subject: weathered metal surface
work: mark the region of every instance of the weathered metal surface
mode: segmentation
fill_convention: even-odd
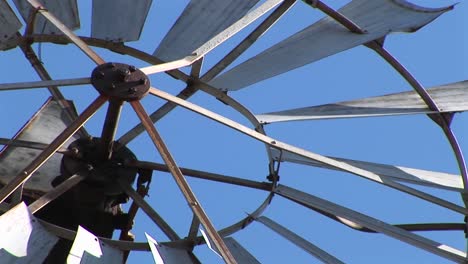
[[[419,29],[453,7],[434,9],[418,7],[402,0],[377,0],[373,1],[355,0],[339,10],[339,11],[367,32],[360,34],[353,33],[331,18],[327,17],[288,38],[214,79],[210,84],[222,90],[236,90],[313,62],[337,53],[385,36],[391,32],[400,31],[410,32]]]
[[[27,206],[24,203],[20,203],[9,211],[0,216],[0,263],[42,263],[52,248],[58,240],[58,237],[48,232],[36,219],[28,210]]]
[[[182,249],[174,248],[158,244],[156,240],[146,233],[145,234],[152,253],[155,264],[173,264],[184,263],[191,264],[189,263],[195,264],[196,262],[192,259],[187,251]]]
[[[6,1],[0,1],[0,50],[4,50],[15,47],[17,43],[16,39],[16,34],[22,26],[21,22],[18,19]]]
[[[192,52],[214,36],[222,31],[246,14],[259,0],[215,0],[191,0],[181,15],[164,38],[154,53],[155,56],[165,61],[169,61],[181,58],[191,54]]]
[[[123,263],[123,252],[106,244],[102,242],[95,236],[84,228],[79,225],[76,235],[75,239],[69,253],[67,260],[67,264],[114,264]]]
[[[76,0],[42,0],[41,2],[47,10],[53,14],[71,30],[77,30],[80,26],[77,3]],[[38,14],[37,13],[36,18],[34,25],[34,29],[33,33],[38,34],[63,34],[58,28],[45,18]],[[28,0],[12,0],[15,4],[21,15],[26,23],[29,21],[29,16],[33,8],[29,2],[28,4]]]
[[[461,177],[457,175],[440,172],[429,171],[392,165],[374,163],[340,158],[330,157],[331,158],[374,173],[385,179],[385,178],[397,181],[407,182],[415,184],[462,192],[463,190],[463,183]],[[281,161],[285,161],[330,169],[339,170],[339,168],[331,166],[285,151],[281,152],[275,149],[272,149],[272,153],[275,160],[279,160],[281,155]]]
[[[50,142],[49,146],[32,159],[32,161],[28,162],[26,167],[22,167],[24,166],[23,154],[18,151],[13,152],[13,156],[17,158],[21,167],[13,167],[14,170],[19,170],[15,177],[11,178],[11,174],[5,174],[8,176],[2,178],[3,181],[6,177],[10,177],[10,179],[4,187],[0,189],[0,202],[2,202],[13,192],[20,186],[31,178],[34,173],[38,171],[38,169],[44,167],[45,163],[51,158],[58,149],[68,142],[68,141],[84,124],[102,105],[106,102],[107,98],[103,96],[99,96],[96,100],[91,103],[76,120],[67,125],[65,129],[56,137]],[[51,166],[53,170],[58,170],[57,166]],[[56,125],[52,123],[50,124],[53,128]],[[0,167],[0,168],[5,169],[6,165]],[[3,174],[5,170],[0,170]],[[38,180],[38,177],[33,178]],[[34,183],[34,180],[30,181]]]
[[[415,91],[406,92],[391,94],[383,96],[366,98],[362,99],[308,107],[294,109],[268,113],[255,116],[263,123],[270,123],[287,121],[325,119],[340,118],[367,117],[393,115],[418,114],[427,114],[436,113],[430,109]],[[468,81],[459,82],[435,87],[427,90],[428,93],[440,108],[441,112],[460,112],[468,110]]]
[[[92,9],[92,18],[91,35],[92,37],[117,42],[125,42],[138,40],[142,31],[152,0],[135,0],[131,1],[125,0],[93,0]]]
[[[49,100],[44,105],[26,125],[21,130],[15,137],[15,139],[43,143],[48,144],[72,122],[64,113],[65,110],[60,107],[59,103],[53,100]],[[40,150],[22,147],[10,146],[6,146],[0,153],[0,183],[6,184],[22,171],[27,164],[28,164],[42,152]],[[60,174],[60,165],[62,154],[55,154],[34,174],[35,176],[31,180],[26,182],[25,188],[30,190],[37,191],[46,192],[52,189],[51,181]],[[70,107],[74,108],[69,100]]]
[[[224,240],[227,246],[238,262],[238,263],[247,264],[260,264],[260,262],[252,255],[240,244],[233,238],[231,237],[226,237],[228,238],[224,238]]]
[[[318,259],[323,263],[336,264],[344,263],[337,258],[311,243],[293,232],[274,221],[264,216],[258,217],[256,221],[260,222],[292,243],[306,251]]]
[[[322,199],[286,186],[279,185],[275,192],[280,195],[306,207],[313,209],[318,209],[337,216],[342,217],[363,226],[375,231],[389,236],[409,244],[440,256],[463,264],[466,260],[466,253],[443,244],[434,241],[407,231],[371,217]]]

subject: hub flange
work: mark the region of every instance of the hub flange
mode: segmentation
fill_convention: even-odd
[[[132,101],[139,100],[148,94],[150,86],[150,82],[147,76],[140,70],[136,67],[131,65],[120,63],[111,63],[113,62],[99,65],[93,71],[91,75],[91,83],[97,90],[101,94],[124,101]]]

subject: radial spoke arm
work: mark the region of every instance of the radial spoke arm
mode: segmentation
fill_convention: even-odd
[[[262,182],[258,182],[241,178],[212,173],[196,170],[185,168],[179,167],[180,171],[186,176],[203,179],[220,182],[241,186],[246,187],[269,191],[272,189],[272,185],[270,183]],[[168,165],[157,163],[152,162],[136,161],[129,161],[124,165],[139,168],[155,170],[159,171],[170,172]]]
[[[0,91],[5,90],[16,90],[23,89],[42,88],[52,86],[72,86],[79,85],[90,84],[91,82],[90,78],[78,78],[74,79],[52,80],[38,81],[28,82],[16,83],[12,83],[0,84]]]
[[[106,62],[96,53],[84,42],[77,36],[64,24],[55,16],[48,11],[47,8],[42,5],[39,1],[33,0],[27,0],[31,5],[35,9],[62,32],[79,48],[92,60],[99,65]]]
[[[154,144],[160,153],[161,156],[167,165],[177,184],[181,190],[191,209],[198,218],[207,231],[208,235],[212,240],[226,263],[237,263],[222,239],[216,230],[201,206],[181,172],[168,150],[162,139],[150,120],[143,107],[139,101],[133,101],[131,104],[147,131]]]
[[[464,214],[468,213],[467,209],[447,201],[409,187],[387,179],[383,179],[378,175],[370,171],[356,167],[348,163],[330,158],[302,149],[276,140],[247,127],[208,110],[192,103],[185,101],[162,91],[152,88],[151,87],[150,93],[154,95],[177,104],[196,113],[200,114],[220,123],[232,128],[248,136],[256,139],[272,147],[294,153],[300,156],[314,160],[327,165],[365,178],[401,191],[452,210]]]
[[[75,132],[80,129],[89,118],[106,102],[107,98],[103,96],[99,96],[96,100],[89,105],[78,118],[74,121],[58,136],[51,142],[49,146],[45,149],[19,174],[5,186],[0,190],[0,203],[2,202],[13,192],[22,184],[28,180],[38,168],[48,160]]]

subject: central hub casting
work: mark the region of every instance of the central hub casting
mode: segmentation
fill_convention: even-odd
[[[124,101],[130,101],[139,100],[148,94],[150,86],[150,82],[147,76],[140,70],[134,66],[120,63],[106,63],[96,67],[93,71],[91,77],[91,84],[97,89],[99,93],[104,95]]]

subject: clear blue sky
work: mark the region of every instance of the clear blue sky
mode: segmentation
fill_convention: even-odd
[[[423,115],[356,119],[313,121],[271,124],[266,127],[267,133],[277,139],[320,154],[346,158],[458,174],[457,166],[449,145],[442,132],[430,119]],[[291,108],[336,102],[411,90],[410,86],[374,52],[364,47],[358,47],[229,94],[255,113],[261,113]],[[177,109],[156,125],[180,166],[260,181],[264,181],[268,173],[266,152],[263,145],[221,125],[183,109]],[[439,222],[462,222],[464,217],[423,201],[349,174],[304,166],[284,163],[280,169],[281,183],[348,207],[390,223]],[[445,263],[444,259],[382,235],[357,232],[280,197],[275,197],[265,215],[285,226],[347,263]],[[468,79],[468,41],[467,26],[468,5],[463,2],[416,33],[390,35],[386,42],[387,49],[404,64],[425,87],[455,82]],[[264,192],[195,179],[188,180],[216,227],[223,227],[240,219],[257,207],[268,195]],[[316,263],[314,258],[259,223],[255,223],[233,236],[263,263]],[[186,235],[192,216],[170,174],[158,172],[154,174],[149,201],[182,237]],[[49,96],[45,90],[4,92],[0,98],[0,118],[3,122],[0,137],[11,137]],[[49,44],[42,44],[41,48],[42,60],[54,78],[88,77],[95,65],[75,47]],[[299,1],[263,38],[243,55],[235,64],[259,52],[321,18],[323,14]],[[128,43],[151,54],[188,1],[154,1],[140,41]],[[0,53],[0,83],[39,80],[18,48]],[[244,124],[249,124],[242,116],[206,94],[199,93],[189,100]],[[74,101],[79,111],[85,108],[97,94],[92,86],[63,88],[64,94]],[[143,134],[129,145],[140,160],[162,161],[147,136]],[[133,232],[139,241],[145,241],[145,231],[160,242],[167,239],[144,214],[139,213]],[[466,241],[462,232],[430,232],[420,234],[466,251]],[[453,128],[465,153],[468,146],[467,114],[456,114],[453,124]],[[184,84],[162,75],[152,76],[152,85],[173,94],[178,93]],[[80,35],[90,35],[90,1],[78,1],[82,28],[76,32]],[[205,60],[205,71],[241,38],[235,37],[212,52]],[[129,105],[125,106],[117,135],[121,135],[138,122]],[[132,63],[141,67],[147,64],[96,48],[106,61]],[[203,263],[222,263],[220,259],[203,245],[194,250]],[[85,126],[92,135],[100,135],[105,107]],[[420,188],[461,205],[460,196],[451,192]],[[129,263],[151,263],[151,256],[147,253],[131,253]],[[163,101],[149,96],[142,101],[149,113],[162,105]],[[452,4],[453,1],[419,1],[412,2],[422,5],[436,7]],[[325,1],[335,9],[349,1]],[[249,27],[239,36],[245,36],[253,27]]]

